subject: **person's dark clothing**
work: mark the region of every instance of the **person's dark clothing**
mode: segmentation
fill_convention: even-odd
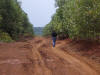
[[[52,37],[57,37],[57,33],[55,32],[53,32],[52,35]]]
[[[57,34],[58,33],[54,32],[52,34],[53,46],[54,47],[55,47]]]

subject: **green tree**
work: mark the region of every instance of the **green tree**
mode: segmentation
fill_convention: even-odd
[[[24,35],[24,34],[27,30],[27,33],[31,34],[29,33],[33,34],[33,30],[32,23],[31,25],[28,19],[28,18],[25,13],[21,8],[20,4],[18,3],[21,3],[16,0],[0,0],[0,22],[1,20],[0,25],[0,30],[2,30],[4,32],[8,33],[12,38],[13,39],[15,40],[18,39],[19,34],[20,35]]]
[[[48,27],[52,27],[52,29],[55,29],[58,33],[60,35],[63,37],[63,35],[69,36],[70,38],[75,39],[85,39],[85,40],[89,39],[93,40],[97,39],[100,35],[100,12],[99,14],[100,10],[100,1],[98,0],[56,0],[56,6],[58,7],[56,11],[56,13],[53,17],[51,21],[51,22],[45,27],[49,29],[48,31],[51,29]],[[47,34],[46,30],[43,32]]]

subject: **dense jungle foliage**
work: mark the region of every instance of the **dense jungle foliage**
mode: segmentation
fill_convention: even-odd
[[[26,13],[22,10],[21,5],[21,3],[16,0],[0,0],[0,41],[1,41],[4,39],[1,37],[5,37],[7,38],[3,40],[5,41],[6,40],[8,39],[9,40],[18,40],[19,35],[20,36],[23,36],[27,34],[31,35],[35,34],[33,32],[33,26],[29,21]]]
[[[57,35],[61,37],[65,38],[63,37],[68,37],[72,39],[76,39],[89,40],[96,40],[100,38],[100,0],[56,0],[56,4],[55,4],[57,8],[56,13],[54,14],[50,23],[46,25],[46,28],[45,26],[43,33],[44,31],[44,35],[50,35],[52,31],[56,30],[55,31],[59,34]]]

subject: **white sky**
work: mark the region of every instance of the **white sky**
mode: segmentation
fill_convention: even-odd
[[[35,27],[43,27],[50,22],[51,18],[51,16],[55,13],[56,9],[54,5],[55,5],[55,0],[18,0],[22,2],[22,6],[23,10],[27,13],[30,21],[34,26]]]

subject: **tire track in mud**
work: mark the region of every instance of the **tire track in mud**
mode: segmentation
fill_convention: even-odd
[[[37,53],[40,59],[43,63],[47,69],[48,70],[50,71],[45,75],[49,75],[50,72],[52,75],[68,75],[66,74],[71,75],[100,75],[98,73],[87,64],[84,62],[80,60],[79,60],[76,58],[68,54],[64,53],[64,51],[62,51],[57,48],[52,48],[48,46],[47,41],[48,40],[44,41],[42,39],[42,42],[39,42],[37,49]]]
[[[34,61],[35,61],[34,75],[52,75],[52,73],[46,66],[43,60],[41,54],[37,51],[39,50],[37,49],[41,47],[37,47],[36,42],[38,45],[39,46],[43,45],[41,44],[42,42],[42,40],[39,40],[34,42],[35,44],[32,50],[33,52],[32,56]]]
[[[97,71],[93,69],[87,64],[81,60],[78,59],[68,54],[67,54],[64,52],[56,48],[57,49],[53,49],[53,52],[57,55],[62,58],[67,62],[71,64],[66,66],[71,66],[69,67],[74,69],[74,71],[72,71],[74,73],[72,75],[74,74],[75,69],[77,72],[76,74],[78,75],[77,73],[79,72],[80,74],[79,75],[100,75],[96,72]],[[70,70],[71,70],[71,69],[70,68]],[[70,71],[69,70],[69,72],[70,72]]]
[[[46,41],[42,42],[42,44],[38,47],[38,51],[42,58],[46,66],[50,71],[51,69],[52,75],[64,75],[68,74],[66,70],[67,68],[66,69],[64,62],[66,62],[62,59],[56,56],[55,55],[55,54],[50,51],[51,49],[53,49],[48,46],[46,45],[48,45],[47,41]],[[43,48],[43,46],[44,46],[44,47]],[[45,46],[46,46],[46,47],[45,48]],[[50,50],[48,50],[48,49],[49,49]],[[63,61],[62,62],[62,60],[63,60]]]
[[[50,44],[52,43],[47,39],[43,38],[35,38],[35,39],[25,42],[18,43],[4,44],[1,46],[0,47],[0,75],[100,75],[94,70],[95,69],[89,66],[89,65],[82,61],[82,58],[81,60],[77,58],[73,57],[75,56],[70,55],[59,48],[62,44],[63,43],[59,43],[56,48],[52,48]],[[6,49],[5,47],[6,45]]]

